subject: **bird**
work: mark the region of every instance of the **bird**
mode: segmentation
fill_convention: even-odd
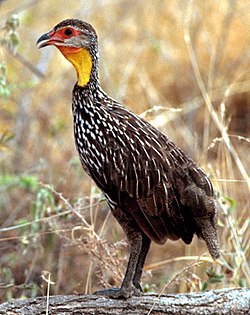
[[[190,244],[194,235],[204,240],[209,252],[213,259],[218,259],[220,252],[217,224],[218,214],[218,206],[211,181],[202,169],[181,149],[168,137],[148,122],[134,113],[104,92],[100,85],[98,67],[98,40],[96,31],[91,24],[78,19],[66,19],[44,34],[37,41],[38,48],[54,45],[74,67],[77,75],[77,81],[73,88],[72,99],[73,124],[75,143],[83,169],[94,181],[104,195],[113,215],[121,226],[131,247],[126,271],[120,287],[100,290],[95,293],[111,298],[126,299],[133,296],[140,296],[143,292],[140,280],[142,275],[144,263],[152,241],[158,244],[164,244],[168,239],[173,240],[182,239],[186,244]]]

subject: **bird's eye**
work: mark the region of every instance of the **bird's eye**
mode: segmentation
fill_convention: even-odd
[[[64,35],[69,36],[73,34],[73,31],[69,28],[67,28],[66,30],[65,28]]]

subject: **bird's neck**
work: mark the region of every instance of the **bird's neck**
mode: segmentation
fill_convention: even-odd
[[[79,86],[83,87],[87,85],[91,79],[94,79],[98,81],[97,67],[96,62],[97,64],[97,59],[94,63],[93,58],[88,50],[84,48],[80,48],[68,47],[58,46],[58,48],[67,60],[72,63],[76,71],[78,80],[77,83]]]

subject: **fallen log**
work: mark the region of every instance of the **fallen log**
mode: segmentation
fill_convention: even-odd
[[[250,289],[230,288],[199,293],[177,294],[165,294],[160,296],[156,294],[148,294],[141,297],[134,297],[127,300],[115,300],[93,295],[50,296],[48,302],[46,297],[39,297],[31,299],[19,300],[14,300],[0,304],[0,314],[9,315],[37,315],[41,314],[66,315],[72,314],[77,315],[91,315],[95,314],[102,315],[133,315],[137,314],[144,315],[171,315],[206,315],[210,314],[217,315],[250,315]],[[45,312],[48,308],[48,313]],[[47,301],[49,306],[47,308]]]

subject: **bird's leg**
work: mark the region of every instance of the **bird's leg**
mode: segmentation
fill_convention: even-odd
[[[130,235],[129,237],[130,249],[130,255],[129,260],[124,278],[121,286],[121,290],[123,291],[125,290],[129,295],[133,294],[138,295],[140,295],[141,291],[140,285],[139,288],[134,286],[134,278],[136,274],[137,270],[138,263],[141,261],[142,248],[143,240],[142,234],[137,232],[133,234],[135,235]]]
[[[141,294],[141,288],[139,283],[139,279],[141,275],[143,265],[149,246],[147,245],[145,250],[142,248],[144,235],[143,234],[134,223],[134,219],[127,213],[125,213],[119,209],[111,211],[124,230],[128,239],[130,246],[130,255],[127,267],[124,278],[122,283],[121,288],[112,288],[104,290],[98,291],[94,294],[110,296],[109,297],[113,298],[127,298],[133,295],[137,295],[137,296]]]
[[[134,277],[136,273],[138,264],[141,260],[140,255],[141,255],[142,241],[142,236],[140,232],[135,232],[127,237],[130,244],[130,255],[127,267],[124,278],[122,283],[121,288],[113,288],[102,290],[95,292],[95,294],[100,295],[104,295],[108,296],[112,298],[127,298],[133,295],[139,296],[141,293],[141,289],[138,280],[135,287],[134,282]]]
[[[136,268],[136,269],[133,280],[133,284],[136,288],[142,292],[142,287],[141,289],[140,281],[146,257],[150,247],[151,240],[144,234],[142,240],[141,252],[140,254]]]

